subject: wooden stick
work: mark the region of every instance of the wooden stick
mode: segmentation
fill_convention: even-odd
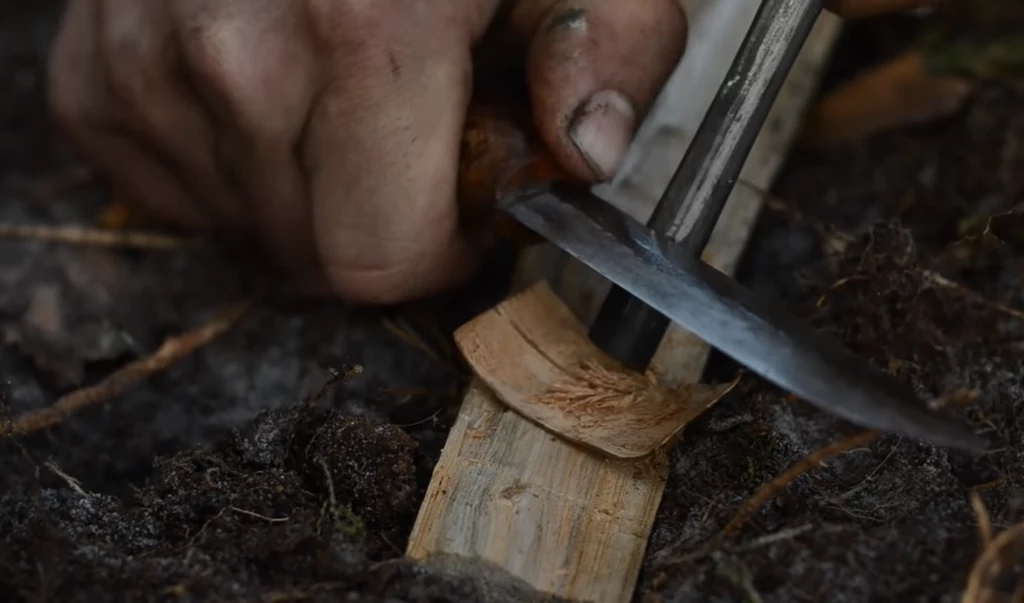
[[[31,240],[86,246],[129,248],[152,251],[161,251],[176,250],[191,244],[191,240],[166,234],[123,230],[109,230],[73,225],[54,226],[48,225],[26,225],[6,223],[0,223],[0,238]]]
[[[0,424],[0,436],[15,435],[24,435],[50,427],[89,407],[109,401],[156,374],[163,371],[200,348],[208,344],[234,326],[249,311],[250,303],[244,302],[230,307],[212,321],[193,330],[168,339],[151,355],[127,364],[96,384],[76,390],[62,397],[52,405],[26,412],[16,417],[10,426]]]
[[[987,509],[976,493],[972,498],[972,506],[978,515],[979,527],[982,534],[982,551],[976,560],[968,576],[967,583],[961,599],[961,603],[994,603],[1008,600],[1000,592],[998,581],[1004,572],[1018,562],[1024,552],[1024,523],[1015,524],[993,538],[991,534],[991,521]],[[1014,590],[1013,601],[1019,601],[1024,589],[1022,580]]]
[[[478,378],[470,386],[436,469],[409,541],[407,554],[418,561],[455,556],[496,565],[546,594],[583,601],[620,602],[631,598],[669,470],[668,453],[664,448],[639,460],[612,460],[560,439],[500,403]],[[703,259],[725,272],[733,271],[751,230],[762,200],[755,191],[768,188],[782,160],[825,55],[837,32],[837,19],[824,15],[788,81],[742,175],[753,187],[737,187],[713,234]],[[693,130],[703,111],[689,111],[690,124],[680,124],[676,116],[684,113],[678,104],[664,101],[652,116],[655,125],[639,135],[633,163],[627,162],[626,175],[603,191],[641,220],[648,215],[686,147],[678,143],[680,130]],[[608,285],[546,245],[525,258],[518,275],[520,289],[546,277],[584,323],[589,322]],[[688,2],[697,42],[711,44],[733,35],[736,49],[754,12],[746,4],[709,2],[701,7],[696,0]],[[707,345],[673,326],[655,359],[664,376],[679,383],[698,381],[708,353]],[[664,97],[693,100],[682,91],[716,88],[730,61],[731,55],[720,62],[722,73],[676,79]],[[698,49],[687,54],[680,71],[700,74],[707,56]],[[658,152],[664,169],[652,175],[643,157],[648,152]],[[653,148],[669,139],[671,148]]]
[[[834,457],[871,442],[879,437],[879,432],[873,431],[864,431],[828,445],[801,459],[790,467],[781,475],[759,489],[754,496],[747,500],[714,540],[717,543],[736,532],[759,510],[768,502],[774,498],[791,483]]]

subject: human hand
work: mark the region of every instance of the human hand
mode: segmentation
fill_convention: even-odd
[[[473,50],[496,18],[522,49],[533,116],[538,133],[564,168],[581,179],[594,182],[612,175],[638,123],[680,58],[686,39],[685,17],[674,0],[587,0],[572,2],[553,0],[440,0],[359,2],[355,0],[70,0],[51,59],[50,85],[53,112],[83,156],[156,217],[190,228],[224,228],[253,234],[292,270],[323,276],[334,292],[358,303],[392,303],[440,291],[468,277],[482,256],[479,241],[460,228],[455,196],[460,138],[472,86]]]
[[[456,192],[460,137],[472,88],[473,50],[495,24],[512,44],[503,48],[525,64],[528,93],[536,131],[565,171],[591,183],[613,176],[636,128],[684,52],[687,24],[676,0],[379,0],[371,3],[352,0],[70,0],[51,58],[50,89],[53,113],[84,157],[151,214],[183,227],[226,229],[253,235],[302,280],[323,279],[334,293],[358,303],[392,303],[438,292],[467,278],[480,262],[483,242],[460,227]],[[833,0],[829,7],[848,14],[928,3],[932,0]]]

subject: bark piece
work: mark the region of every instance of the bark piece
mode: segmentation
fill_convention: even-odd
[[[675,387],[663,385],[653,373],[642,374],[629,370],[595,346],[588,338],[584,327],[546,282],[542,281],[472,320],[456,331],[456,342],[479,377],[501,400],[519,413],[565,439],[591,448],[613,457],[626,459],[646,456],[673,440],[685,426],[729,391],[734,384],[712,385],[685,383]]]

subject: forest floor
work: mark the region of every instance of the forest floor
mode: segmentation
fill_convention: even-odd
[[[485,576],[462,580],[400,558],[468,376],[450,342],[450,329],[501,298],[501,284],[491,279],[422,306],[372,312],[338,303],[260,296],[259,270],[201,248],[131,251],[0,236],[0,366],[3,426],[154,352],[166,339],[205,325],[245,301],[250,307],[224,334],[124,392],[30,433],[0,440],[0,590],[16,601],[256,600],[271,601],[437,601],[530,600],[532,595]],[[1024,110],[1019,92],[992,86],[983,90],[957,115],[826,152],[794,152],[757,227],[741,276],[752,288],[783,297],[800,314],[932,398],[970,389],[976,396],[950,410],[1000,445],[982,456],[949,451],[890,435],[872,438],[750,376],[687,431],[677,449],[636,595],[638,601],[862,602],[959,601],[984,543],[978,517],[988,517],[995,535],[1024,520],[1024,218],[1012,212],[1024,203]],[[90,181],[54,132],[43,101],[45,60],[58,12],[50,3],[0,9],[0,224],[92,225],[110,200],[104,188]],[[894,53],[906,23],[890,17],[848,27],[833,62],[828,85]],[[782,486],[713,550],[696,555],[754,495],[813,452],[850,436],[844,451]],[[718,361],[716,371],[733,375],[736,368]]]

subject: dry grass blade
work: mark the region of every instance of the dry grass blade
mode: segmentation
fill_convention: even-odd
[[[723,529],[718,537],[718,541],[736,532],[752,515],[778,494],[787,486],[801,476],[807,473],[825,461],[859,446],[865,445],[878,437],[880,432],[872,430],[863,432],[831,444],[807,456],[792,466],[788,470],[771,482],[762,487],[756,494],[745,503],[733,518]]]
[[[1018,320],[1024,321],[1024,311],[1019,310],[987,299],[983,296],[937,273],[930,271],[924,271],[923,275],[930,284],[940,287],[952,292],[969,298],[993,310],[1013,317]]]
[[[740,509],[721,531],[695,551],[682,556],[669,558],[659,562],[660,567],[691,562],[705,557],[721,547],[726,538],[738,531],[749,518],[794,481],[825,461],[857,447],[864,445],[879,437],[880,431],[870,430],[852,436],[829,445],[810,454],[793,465],[779,477],[761,487],[754,495],[746,501]]]
[[[68,417],[87,408],[110,400],[169,367],[214,340],[235,325],[251,308],[251,302],[242,302],[227,309],[212,321],[198,328],[175,337],[168,338],[152,355],[127,364],[98,383],[72,392],[62,397],[52,405],[25,413],[15,418],[12,424],[0,431],[0,435],[22,435],[38,431],[60,423]]]
[[[319,390],[307,399],[305,403],[311,407],[317,406],[321,402],[329,395],[335,385],[347,383],[351,381],[363,373],[364,370],[362,366],[357,364],[351,365],[345,364],[340,371],[330,369],[328,377]]]
[[[447,366],[450,365],[444,358],[442,354],[428,343],[425,339],[402,318],[399,317],[394,319],[386,318],[382,319],[382,325],[384,329],[408,345],[425,353],[432,359]]]
[[[32,240],[86,246],[128,248],[155,251],[177,250],[193,243],[190,239],[157,233],[151,233],[127,230],[109,230],[69,225],[61,226],[27,225],[0,223],[0,238]]]
[[[987,547],[991,543],[992,537],[992,530],[991,519],[986,507],[980,495],[976,492],[972,492],[971,497],[971,505],[977,517],[980,538],[983,546]]]
[[[972,497],[972,506],[978,516],[979,529],[982,535],[983,550],[972,567],[961,601],[963,603],[994,603],[1007,600],[1005,596],[1000,594],[996,583],[1004,571],[1018,561],[1024,553],[1024,523],[1014,525],[992,538],[991,533],[991,522],[988,511],[976,492]],[[1022,587],[1018,585],[1013,596],[1018,597]]]

